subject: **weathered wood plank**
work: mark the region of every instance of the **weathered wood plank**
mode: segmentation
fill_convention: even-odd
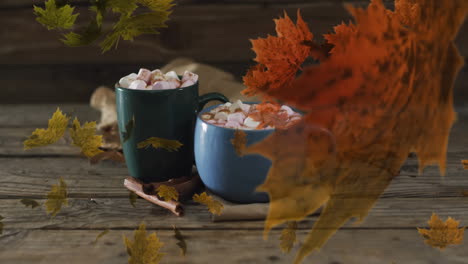
[[[134,209],[127,198],[109,198],[79,199],[71,198],[68,206],[63,208],[57,216],[53,218],[46,214],[44,206],[33,209],[25,207],[20,203],[20,199],[2,199],[0,203],[0,213],[6,219],[2,221],[7,229],[45,229],[49,230],[66,229],[126,229],[130,228],[140,221],[145,221],[148,227],[154,229],[170,229],[173,224],[181,228],[190,229],[263,230],[264,221],[248,221],[212,222],[211,216],[206,207],[192,202],[187,202],[184,217],[178,217],[166,210],[139,198]],[[468,225],[468,198],[397,198],[393,199],[380,199],[371,210],[362,223],[358,224],[350,220],[343,229],[410,229],[418,227],[428,227],[427,222],[433,212],[444,218],[449,216],[461,221],[461,226]],[[310,229],[318,218],[318,215],[312,215],[300,223],[299,229]],[[45,200],[37,199],[39,203],[43,205]],[[277,229],[283,229],[280,225]]]
[[[295,14],[297,9],[301,7],[301,11],[316,38],[322,39],[322,34],[332,31],[334,26],[351,18],[341,2],[322,2],[285,5],[250,5],[246,4],[198,5],[183,5],[176,7],[169,23],[169,28],[162,31],[161,35],[141,37],[132,43],[122,42],[117,51],[112,51],[102,55],[97,47],[86,47],[71,49],[63,45],[54,32],[49,32],[34,20],[35,18],[31,9],[0,10],[3,25],[0,31],[0,36],[3,41],[0,51],[0,58],[1,64],[40,64],[57,63],[61,64],[72,63],[157,63],[166,62],[176,57],[187,56],[199,61],[218,62],[234,61],[250,62],[254,57],[249,39],[264,36],[274,31],[274,24],[272,19],[278,17],[285,10],[291,14]],[[463,55],[468,55],[468,26],[464,25],[457,40],[458,45]],[[86,7],[77,10],[85,17]],[[110,28],[110,24],[105,27]]]
[[[59,177],[63,177],[69,186],[69,195],[76,198],[109,197],[128,197],[128,192],[123,186],[123,180],[128,174],[125,165],[107,161],[97,165],[90,165],[85,158],[71,158],[58,156],[50,158],[0,158],[0,197],[20,198],[25,196],[30,197],[41,198],[50,190],[50,186],[58,181]],[[418,168],[416,159],[412,159],[403,166],[400,176],[396,177],[383,195],[384,198],[401,197],[462,197],[461,191],[468,191],[468,171],[464,170],[459,160],[449,161],[446,176],[441,178],[437,167],[433,166],[427,168],[422,175],[418,176]]]
[[[371,264],[394,263],[404,263],[419,264],[440,263],[461,264],[467,262],[468,252],[465,245],[451,247],[443,251],[436,250],[424,244],[423,240],[416,230],[340,230],[324,247],[321,251],[313,254],[306,259],[305,263],[342,264],[354,264],[367,263]],[[0,256],[0,262],[20,264],[39,263],[55,264],[70,263],[105,264],[126,263],[128,256],[122,240],[123,235],[131,237],[133,232],[125,230],[112,230],[95,245],[92,244],[100,230],[45,231],[7,230],[1,239]],[[186,257],[180,256],[180,250],[177,246],[172,230],[158,230],[157,234],[165,244],[162,251],[168,254],[163,259],[162,263],[182,263],[186,264],[225,263],[247,264],[254,263],[292,263],[298,246],[288,255],[282,254],[279,248],[279,231],[275,231],[270,234],[270,238],[266,242],[262,238],[262,232],[250,230],[242,231],[224,231],[182,230],[188,249]],[[301,242],[306,235],[306,231],[302,231],[297,233]],[[135,222],[135,229],[139,223]]]

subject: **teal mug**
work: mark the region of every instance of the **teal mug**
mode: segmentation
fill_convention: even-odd
[[[159,182],[190,175],[194,160],[194,152],[193,145],[195,121],[198,113],[209,102],[215,100],[228,103],[228,98],[219,93],[209,93],[199,97],[198,82],[191,86],[181,88],[165,90],[136,90],[119,87],[118,83],[115,88],[119,131],[127,166],[131,176],[145,182]],[[141,147],[137,145],[152,137],[177,141],[183,144],[176,149],[155,148],[151,146]]]

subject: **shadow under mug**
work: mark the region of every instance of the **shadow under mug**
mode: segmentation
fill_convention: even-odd
[[[145,182],[159,182],[190,175],[194,160],[194,151],[193,147],[195,120],[198,113],[208,102],[215,100],[223,102],[229,101],[225,96],[219,93],[210,93],[200,96],[198,95],[198,82],[191,86],[182,88],[166,90],[133,90],[115,86],[117,113],[120,137],[126,162],[130,175]],[[152,137],[179,141],[183,145],[176,151],[169,151],[163,148],[154,148],[150,146],[143,148],[137,148],[138,143]]]

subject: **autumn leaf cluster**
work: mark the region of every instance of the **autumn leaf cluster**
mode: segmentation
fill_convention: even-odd
[[[299,250],[295,263],[300,263],[310,253],[321,248],[332,235],[351,218],[364,219],[373,205],[398,173],[409,153],[414,152],[418,155],[420,171],[427,165],[438,164],[442,175],[445,170],[448,138],[455,116],[452,97],[454,80],[463,63],[454,41],[468,11],[468,1],[462,0],[445,1],[427,0],[395,0],[395,10],[387,9],[381,0],[372,0],[367,8],[346,7],[355,21],[335,26],[334,32],[325,35],[325,43],[317,43],[299,12],[295,24],[287,14],[275,21],[277,35],[251,40],[257,65],[250,69],[243,79],[247,88],[243,93],[249,95],[262,95],[265,100],[290,105],[306,113],[301,122],[285,130],[278,130],[262,141],[247,147],[244,154],[260,154],[270,159],[272,164],[266,180],[257,190],[267,192],[270,197],[270,209],[265,225],[265,235],[273,227],[289,221],[300,221],[323,206],[323,211]],[[317,59],[319,63],[311,65],[302,65],[307,58]]]
[[[24,149],[26,150],[38,147],[46,146],[55,143],[64,136],[69,124],[70,117],[66,116],[58,107],[56,111],[48,122],[48,129],[36,129],[28,139],[24,141]],[[100,148],[102,144],[102,136],[98,135],[95,135],[96,131],[96,122],[85,122],[82,127],[80,123],[76,117],[75,118],[69,131],[73,145],[80,148],[83,155],[89,158],[93,157],[103,152]]]
[[[60,5],[54,0],[46,0],[44,9],[34,5],[34,11],[37,21],[50,30],[58,30],[62,35],[61,41],[65,44],[72,47],[89,45],[94,43],[103,37],[100,46],[103,52],[105,52],[118,45],[121,39],[132,41],[137,37],[143,34],[158,34],[160,29],[165,27],[173,6],[173,0],[89,0],[91,6],[89,9],[93,14],[92,19],[84,29],[79,31],[73,29],[76,21],[80,14],[75,12],[75,8],[69,4]],[[112,13],[119,15],[119,20],[114,23],[111,30],[105,30],[103,27],[104,20],[110,17]]]

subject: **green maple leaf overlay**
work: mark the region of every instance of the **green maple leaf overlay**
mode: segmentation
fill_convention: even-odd
[[[165,23],[169,18],[173,5],[173,0],[90,0],[90,11],[96,14],[91,20],[87,27],[79,31],[74,31],[72,29],[79,14],[73,14],[74,8],[68,4],[61,7],[57,6],[55,0],[48,0],[45,4],[45,9],[35,6],[34,10],[37,17],[37,21],[46,27],[50,30],[61,30],[62,36],[61,41],[68,46],[73,47],[84,46],[92,44],[97,41],[100,37],[105,36],[99,45],[104,53],[114,47],[117,48],[121,39],[133,41],[137,37],[143,34],[159,34],[159,29],[167,27]],[[113,24],[112,29],[105,33],[102,27],[106,14],[110,11],[120,15],[119,20]],[[148,12],[138,12],[142,8],[150,11]],[[69,32],[63,32],[63,30],[72,30]]]
[[[80,14],[73,14],[74,8],[69,5],[65,5],[59,8],[54,0],[49,0],[45,2],[45,9],[34,5],[34,12],[37,16],[36,20],[43,25],[49,30],[56,29],[71,29],[74,25],[77,18]]]

